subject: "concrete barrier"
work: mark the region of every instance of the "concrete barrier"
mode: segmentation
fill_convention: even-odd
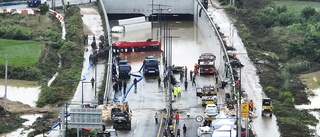
[[[3,6],[15,5],[22,4],[20,1],[14,1],[10,2],[4,2],[0,3],[0,7]]]

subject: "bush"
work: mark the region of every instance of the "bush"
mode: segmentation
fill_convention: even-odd
[[[4,27],[0,27],[0,37],[6,38],[8,39],[25,40],[30,40],[33,36],[32,30],[31,32],[28,28],[22,26],[16,25],[12,25],[14,26]]]
[[[46,2],[45,4],[42,4],[38,6],[38,7],[40,11],[41,16],[42,15],[46,14],[49,10],[49,6]]]
[[[288,99],[288,102],[291,98],[291,104],[292,102],[292,94],[289,92],[281,92],[279,95],[279,99],[282,101],[284,101]]]
[[[301,16],[308,19],[310,17],[316,14],[316,10],[313,8],[309,7],[305,7],[301,12]]]

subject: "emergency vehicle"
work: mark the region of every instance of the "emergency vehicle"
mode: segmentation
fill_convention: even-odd
[[[200,74],[215,74],[216,72],[215,64],[216,56],[211,53],[203,53],[202,55],[201,53],[201,57],[200,55],[198,61]]]

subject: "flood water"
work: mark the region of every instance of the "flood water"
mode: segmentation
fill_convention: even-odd
[[[37,106],[36,105],[36,101],[38,100],[39,94],[41,90],[40,86],[37,85],[36,82],[19,80],[8,80],[7,83],[8,83],[7,90],[7,99],[11,100],[12,101],[18,101],[24,104],[27,104],[33,107]],[[5,93],[5,83],[3,79],[1,79],[0,82],[0,97],[4,97]]]
[[[26,137],[28,134],[29,133],[33,131],[33,129],[24,130],[24,128],[25,127],[31,126],[34,121],[39,117],[42,117],[42,114],[34,114],[30,115],[22,115],[21,118],[29,120],[23,123],[23,124],[24,127],[20,128],[10,133],[2,134],[0,134],[1,137]]]
[[[306,109],[320,109],[320,103],[318,102],[320,99],[320,88],[316,88],[318,89],[312,89],[312,91],[314,94],[314,96],[309,96],[308,99],[309,99],[311,103],[310,104],[296,105],[295,106],[296,108],[301,110]],[[309,111],[309,113],[316,117],[319,121],[320,119],[320,113],[319,113],[320,111]],[[313,127],[309,126],[310,129],[316,129],[316,130],[317,135],[320,135],[320,123],[319,123],[315,126],[317,127]],[[310,90],[309,88],[308,90]]]

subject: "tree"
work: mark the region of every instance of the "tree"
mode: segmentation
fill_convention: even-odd
[[[38,7],[40,11],[41,16],[42,15],[46,14],[49,10],[49,6],[46,2],[45,4],[42,4],[38,6]]]
[[[305,7],[301,12],[301,16],[307,18],[307,19],[312,16],[316,14],[316,10],[313,8],[309,7]]]

